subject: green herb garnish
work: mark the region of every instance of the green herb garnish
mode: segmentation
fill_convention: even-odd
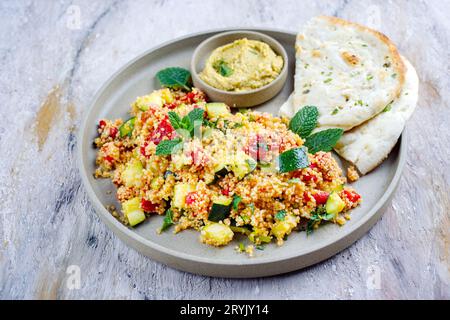
[[[173,214],[171,209],[168,209],[166,212],[165,216],[163,220],[163,224],[160,229],[160,232],[162,232],[166,230],[171,226],[174,224],[173,219]]]
[[[333,220],[332,219],[336,216],[333,214],[328,214],[324,206],[319,206],[312,212],[310,216],[310,220],[308,221],[306,229],[307,235],[308,235],[314,231],[314,227],[318,222],[319,224],[322,220],[327,221]]]
[[[392,102],[391,102],[387,105],[386,106],[382,111],[383,112],[387,112],[391,110],[392,108]]]
[[[177,90],[182,89],[190,91],[192,86],[191,83],[191,75],[189,71],[183,68],[177,67],[170,67],[159,71],[156,76],[159,81],[161,86]]]
[[[309,166],[309,162],[308,155],[304,147],[297,147],[299,148],[294,148],[284,152],[280,154],[278,158],[279,166],[279,172],[284,173],[304,168]]]
[[[235,194],[233,197],[232,205],[233,209],[237,211],[238,210],[238,206],[242,199],[240,196]]]
[[[181,141],[183,141],[179,138],[175,138],[177,139],[169,140],[163,140],[157,145],[155,155],[169,155],[174,153],[181,149],[181,145],[182,147]]]
[[[319,151],[323,151],[327,152],[331,150],[335,145],[341,137],[343,133],[343,129],[339,128],[335,128],[331,129],[327,129],[316,133],[311,135],[306,138],[305,145],[308,149],[308,152],[313,154]]]
[[[311,133],[316,126],[317,125],[317,121],[319,114],[317,107],[313,106],[305,106],[299,110],[294,116],[291,120],[289,124],[289,129],[293,132],[297,134],[301,137],[304,138],[311,134]]]
[[[221,75],[225,77],[228,77],[232,75],[233,73],[233,71],[224,60],[218,60],[213,64],[213,68]]]
[[[284,220],[286,215],[286,211],[285,210],[282,210],[278,211],[275,215],[275,219],[279,221],[283,221]]]
[[[171,111],[168,112],[169,121],[174,129],[181,135],[186,138],[187,135],[193,137],[195,132],[195,128],[201,126],[204,122],[203,113],[204,115],[204,110],[200,108],[195,108],[187,115],[181,119],[175,112]],[[185,134],[184,129],[189,134]]]

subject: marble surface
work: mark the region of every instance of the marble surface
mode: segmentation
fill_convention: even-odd
[[[207,298],[343,299],[450,298],[450,270],[449,163],[450,155],[449,104],[450,94],[449,1],[358,1],[354,0],[326,1],[203,1],[199,0],[117,1],[100,1],[2,0],[0,4],[0,207],[0,298],[77,299],[102,298],[161,299]],[[241,26],[271,27],[296,31],[308,18],[320,14],[335,15],[374,27],[387,34],[416,67],[420,78],[420,98],[418,108],[406,127],[409,141],[407,164],[398,190],[383,218],[357,243],[327,261],[301,271],[269,278],[236,280],[203,277],[177,271],[152,261],[124,245],[97,217],[81,184],[75,161],[76,130],[94,94],[105,80],[126,62],[145,50],[173,38],[206,29]]]

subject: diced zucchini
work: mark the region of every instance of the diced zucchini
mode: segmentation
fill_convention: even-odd
[[[277,221],[272,227],[271,232],[277,239],[278,240],[282,240],[285,236],[290,234],[293,229],[297,224],[295,217],[291,215],[287,215],[282,221]]]
[[[148,110],[150,105],[154,105],[160,107],[164,106],[164,101],[162,97],[161,96],[161,92],[159,91],[155,91],[150,94],[145,96],[138,97],[135,103],[139,110],[144,111]]]
[[[158,178],[153,178],[150,184],[152,190],[159,190],[159,189],[161,186],[161,182],[162,182],[160,177],[156,177]]]
[[[226,206],[230,205],[233,199],[232,197],[228,197],[224,195],[220,195],[215,197],[214,196],[213,203],[220,204]]]
[[[121,178],[123,182],[126,187],[139,187],[141,184],[141,180],[143,173],[143,167],[141,162],[137,159],[132,159],[127,163],[125,168],[121,175]]]
[[[211,208],[208,218],[209,221],[218,222],[226,218],[230,215],[231,209],[232,198],[221,195],[214,198],[212,207]]]
[[[174,190],[174,197],[173,195],[172,203],[173,207],[180,209],[185,208],[186,206],[185,200],[188,193],[192,192],[195,190],[195,186],[185,183],[180,183],[175,185]]]
[[[134,226],[140,223],[145,220],[145,216],[144,212],[140,206],[140,202],[141,202],[139,197],[135,197],[122,203],[122,209],[125,216],[128,220],[130,226]]]
[[[234,234],[230,227],[224,224],[218,223],[213,223],[208,224],[202,228],[200,238],[200,240],[204,243],[215,246],[222,246],[228,244],[233,238]]]
[[[176,170],[179,170],[183,168],[183,166],[188,165],[192,163],[192,159],[193,158],[189,157],[183,153],[176,153],[171,155],[173,165]]]
[[[234,157],[231,165],[231,169],[236,177],[240,179],[244,178],[247,174],[256,169],[257,163],[254,159],[242,151],[239,151]]]
[[[174,98],[170,89],[166,88],[162,89],[160,91],[161,98],[164,100],[165,103],[172,103],[174,99]]]
[[[345,203],[336,192],[332,192],[329,196],[326,203],[325,207],[327,214],[331,214],[335,216],[345,208]]]
[[[122,138],[126,136],[127,136],[131,137],[134,127],[135,119],[137,118],[133,117],[129,119],[119,127],[119,129],[120,137]]]
[[[250,235],[251,231],[248,229],[244,227],[230,226],[231,230],[234,232],[235,232],[247,235],[247,236]]]
[[[206,106],[206,110],[207,114],[210,119],[215,119],[220,117],[224,117],[230,114],[231,113],[228,106],[226,104],[222,103],[207,103]]]
[[[255,228],[248,236],[249,240],[258,245],[262,243],[270,243],[272,239],[272,237],[266,234],[268,233],[258,228]]]

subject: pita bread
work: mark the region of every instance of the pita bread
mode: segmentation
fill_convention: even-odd
[[[381,163],[388,155],[392,150],[405,126],[406,122],[412,114],[417,104],[419,82],[417,74],[414,68],[409,61],[404,58],[402,59],[406,67],[405,82],[404,87],[399,98],[389,105],[384,112],[382,112],[372,119],[349,131],[345,132],[335,147],[335,151],[345,159],[353,163],[363,175],[368,173]],[[279,111],[279,115],[292,118],[295,113],[293,103],[293,93],[282,106]]]
[[[296,58],[295,87],[293,102],[295,111],[306,105],[318,106],[319,112],[318,126],[326,128],[333,127],[341,128],[347,131],[370,119],[379,113],[392,101],[400,95],[404,82],[404,65],[395,47],[387,37],[378,32],[354,23],[333,17],[318,17],[312,19],[297,37],[296,44]]]
[[[362,174],[365,174],[377,167],[388,155],[394,147],[404,128],[407,120],[410,118],[417,104],[419,82],[417,74],[410,62],[404,59],[404,62],[407,68],[404,87],[399,98],[386,108],[386,111],[381,113],[374,118],[348,132],[345,132],[335,147],[335,151],[341,156],[355,165]]]

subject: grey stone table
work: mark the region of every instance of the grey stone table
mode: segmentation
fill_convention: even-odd
[[[242,0],[228,1],[108,1],[1,0],[0,5],[0,278],[0,298],[74,298],[78,299],[125,298],[147,299],[220,298],[286,299],[307,298],[316,299],[377,298],[450,298],[450,218],[449,214],[450,154],[449,104],[450,94],[449,1],[246,1]],[[130,59],[149,48],[176,37],[207,29],[239,26],[276,28],[296,31],[308,18],[320,14],[335,15],[374,27],[389,35],[416,67],[421,81],[419,106],[406,128],[409,142],[407,163],[398,191],[381,221],[358,242],[329,260],[304,270],[276,277],[245,280],[216,279],[184,273],[154,262],[124,245],[97,217],[82,186],[75,161],[76,131],[95,92],[108,77]]]

